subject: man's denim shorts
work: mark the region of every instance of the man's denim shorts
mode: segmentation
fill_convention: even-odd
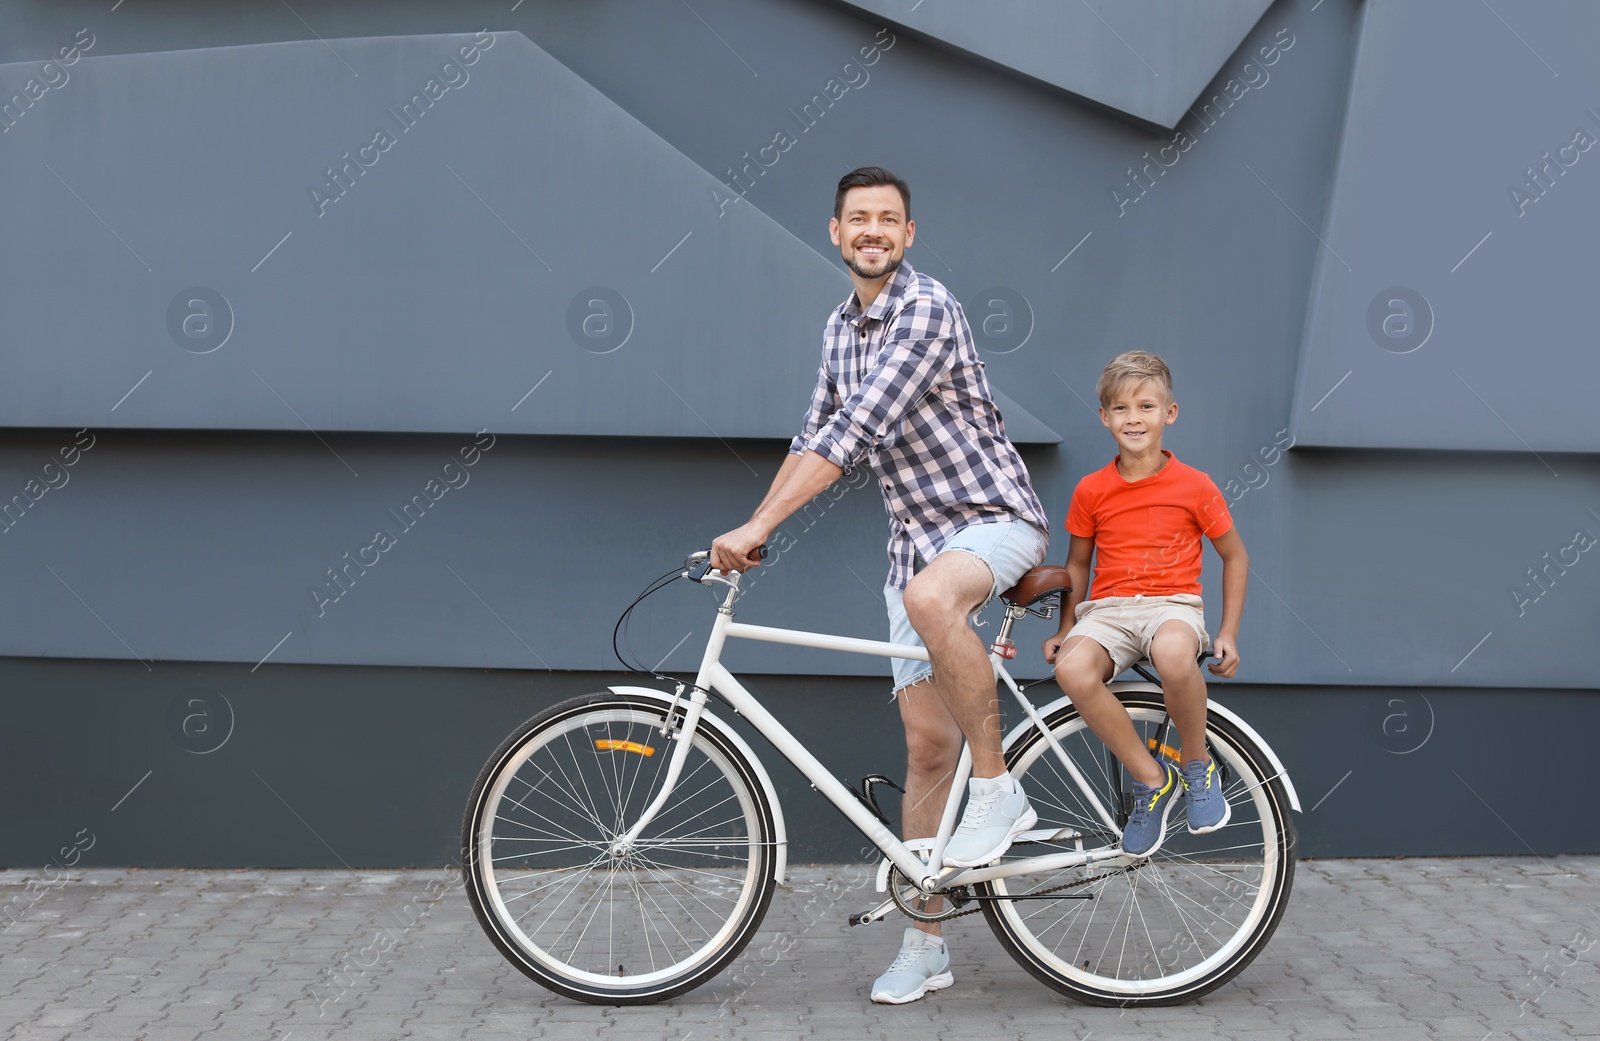
[[[940,552],[962,551],[975,555],[989,567],[992,579],[989,595],[975,611],[974,616],[1002,591],[1015,584],[1026,572],[1043,562],[1048,548],[1048,536],[1030,523],[1017,519],[970,524],[949,538]],[[891,643],[923,647],[922,641],[911,625],[904,607],[903,592],[886,583],[884,592],[888,613]],[[907,687],[923,681],[933,674],[930,662],[892,658],[895,694]],[[918,557],[917,570],[925,563]]]

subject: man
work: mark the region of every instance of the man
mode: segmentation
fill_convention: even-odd
[[[757,552],[780,523],[856,465],[867,462],[878,479],[889,518],[891,571],[885,589],[892,642],[927,646],[932,664],[893,658],[894,688],[905,728],[908,760],[902,827],[907,838],[935,835],[964,737],[972,751],[973,771],[965,814],[943,857],[947,865],[969,868],[994,861],[1038,818],[1003,762],[995,679],[984,644],[970,625],[971,616],[1045,558],[1048,524],[1019,455],[1007,438],[961,306],[943,285],[902,262],[915,234],[906,183],[880,167],[863,167],[844,176],[838,184],[829,235],[850,270],[855,292],[829,316],[818,382],[805,423],[766,495],[748,522],[714,540],[711,563],[719,569],[745,571],[757,562]],[[907,928],[899,956],[871,990],[875,1002],[904,1003],[954,982],[937,922]]]

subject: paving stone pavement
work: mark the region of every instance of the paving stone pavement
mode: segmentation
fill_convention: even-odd
[[[1600,857],[1302,861],[1289,909],[1271,944],[1237,980],[1204,999],[1176,1007],[1124,1011],[1081,1006],[1039,985],[1004,954],[978,915],[947,923],[957,985],[906,1006],[873,1006],[866,985],[893,958],[902,928],[897,920],[851,930],[845,916],[874,904],[868,868],[858,865],[797,868],[747,951],[716,981],[673,1001],[645,1007],[603,1008],[558,998],[524,977],[499,955],[479,928],[450,871],[167,870],[0,871],[0,900],[11,909],[0,921],[0,1024],[14,1041],[92,1038],[131,1041],[505,1038],[782,1039],[1169,1039],[1393,1039],[1423,1041],[1600,1037]]]

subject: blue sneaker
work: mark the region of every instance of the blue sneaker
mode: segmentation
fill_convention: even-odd
[[[1227,824],[1231,816],[1231,807],[1222,793],[1222,778],[1215,759],[1204,763],[1198,760],[1191,760],[1183,765],[1182,777],[1187,799],[1188,830],[1194,834],[1205,834],[1218,830]]]
[[[907,927],[902,946],[890,969],[875,981],[871,991],[871,1000],[875,1003],[900,1004],[919,999],[929,992],[949,987],[954,983],[947,949],[919,930]]]
[[[1155,789],[1136,781],[1132,782],[1134,802],[1133,812],[1124,828],[1122,846],[1124,852],[1138,856],[1150,855],[1158,850],[1165,837],[1167,819],[1183,789],[1182,778],[1164,759],[1159,762],[1166,775],[1165,785]]]

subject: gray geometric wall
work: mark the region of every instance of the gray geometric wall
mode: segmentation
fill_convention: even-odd
[[[158,729],[190,670],[233,697],[264,777],[292,771],[302,751],[360,747],[390,726],[452,727],[449,748],[486,751],[515,710],[481,692],[503,680],[537,706],[611,668],[610,625],[648,580],[749,515],[800,422],[827,312],[849,289],[826,230],[835,180],[852,166],[880,162],[910,179],[918,237],[908,257],[962,299],[1047,513],[1063,517],[1073,484],[1115,452],[1092,407],[1095,375],[1119,350],[1153,348],[1172,362],[1182,412],[1167,445],[1222,486],[1252,560],[1238,678],[1212,687],[1219,699],[1302,699],[1318,733],[1266,712],[1306,800],[1357,798],[1379,834],[1361,851],[1407,849],[1408,825],[1383,807],[1395,784],[1444,776],[1463,742],[1389,755],[1389,697],[1424,699],[1442,734],[1483,735],[1513,697],[1558,722],[1600,673],[1591,622],[1600,612],[1600,468],[1580,392],[1591,261],[1587,152],[1518,218],[1505,186],[1600,107],[1600,78],[1579,51],[1591,14],[1558,0],[1440,14],[1392,0],[1280,0],[1242,26],[1174,125],[980,51],[926,22],[813,0],[384,3],[77,6],[18,0],[0,14],[0,447],[0,662],[17,677],[7,708],[32,720],[25,734],[0,728],[0,784],[74,764],[73,781],[19,814],[20,857],[56,823],[111,804],[146,770],[121,742],[143,719]],[[772,624],[881,636],[885,519],[873,489],[846,481],[786,525],[740,616]],[[649,601],[633,628],[639,658],[692,669],[711,605],[687,587]],[[888,678],[880,661],[780,648],[736,648],[736,667],[776,675]],[[1402,355],[1403,322],[1367,326],[1369,303],[1393,286],[1417,290],[1437,316],[1431,340]],[[436,847],[469,752],[409,779]],[[310,191],[384,126],[395,141],[325,209]],[[429,667],[396,683],[415,707],[436,687],[446,708],[387,722],[383,692],[397,666]],[[389,117],[434,78],[457,80],[409,131]],[[304,683],[341,704],[334,722],[279,711]],[[158,817],[183,798],[158,772],[143,790]],[[853,720],[892,744],[899,737],[876,701]],[[1035,624],[1024,636],[1021,676],[1045,673]],[[420,855],[399,836],[370,845],[372,862]],[[364,774],[316,775],[376,799]],[[1211,557],[1204,577],[1216,625],[1220,571]],[[441,68],[485,31],[475,64]],[[123,703],[119,668],[148,677]],[[331,806],[327,813],[359,830],[360,812]],[[1307,815],[1308,842],[1338,833]],[[1529,743],[1499,752],[1544,762]],[[804,679],[783,685],[804,708]]]
[[[1282,683],[1588,684],[1594,651],[1560,636],[1600,594],[1580,573],[1561,583],[1562,617],[1521,626],[1534,564],[1569,547],[1588,514],[1593,462],[1561,463],[1566,481],[1507,457],[1314,457],[1281,449],[1304,432],[1289,416],[1295,387],[1327,390],[1319,331],[1332,241],[1361,220],[1322,230],[1336,165],[1360,157],[1344,124],[1347,80],[1395,49],[1346,50],[1356,15],[1383,20],[1390,5],[1276,5],[1248,34],[1173,134],[1148,135],[1093,107],[842,12],[796,1],[669,11],[646,4],[523,5],[503,33],[412,34],[476,16],[326,6],[306,28],[280,8],[174,24],[120,9],[112,23],[88,27],[75,64],[49,73],[38,59],[73,45],[84,20],[58,10],[9,42],[3,87],[60,78],[0,136],[7,237],[0,249],[10,380],[3,391],[6,424],[96,432],[71,486],[13,511],[0,577],[33,599],[0,633],[6,654],[284,662],[605,668],[611,663],[607,624],[627,593],[751,508],[803,407],[822,317],[847,288],[824,234],[832,183],[842,168],[880,160],[911,178],[920,233],[911,257],[965,299],[987,360],[1051,513],[1062,514],[1072,483],[1111,454],[1087,401],[1096,371],[1117,349],[1151,346],[1174,362],[1184,411],[1170,444],[1226,488],[1257,578],[1246,613],[1249,678]],[[801,540],[746,609],[836,628],[876,631],[882,531],[871,495],[850,493],[827,542]],[[26,502],[47,484],[54,444],[12,458],[12,491]],[[1460,375],[1489,401],[1520,366],[1488,356]],[[326,205],[311,194],[345,152],[372,163]],[[1341,407],[1339,395],[1366,386],[1359,372],[1310,418],[1352,416],[1368,427],[1398,410]],[[227,341],[203,354],[227,317],[206,318],[196,286],[219,292],[234,317]],[[817,667],[803,652],[764,648],[751,662],[784,673]],[[666,654],[689,628],[644,618],[640,640]],[[1576,300],[1549,300],[1540,321],[1581,320]],[[1478,430],[1488,411],[1434,391]],[[1418,619],[1409,599],[1442,588],[1445,602]],[[500,439],[469,469],[459,455],[479,437]],[[1435,363],[1344,336],[1379,359]],[[880,663],[842,658],[826,669],[877,675]],[[1513,33],[1502,31],[1506,54],[1540,67]],[[267,441],[229,440],[223,429],[279,430]],[[128,438],[119,427],[212,432]],[[512,435],[607,434],[577,443]],[[572,554],[572,532],[606,552]],[[361,152],[383,128],[390,149]],[[678,437],[648,447],[624,434]]]

